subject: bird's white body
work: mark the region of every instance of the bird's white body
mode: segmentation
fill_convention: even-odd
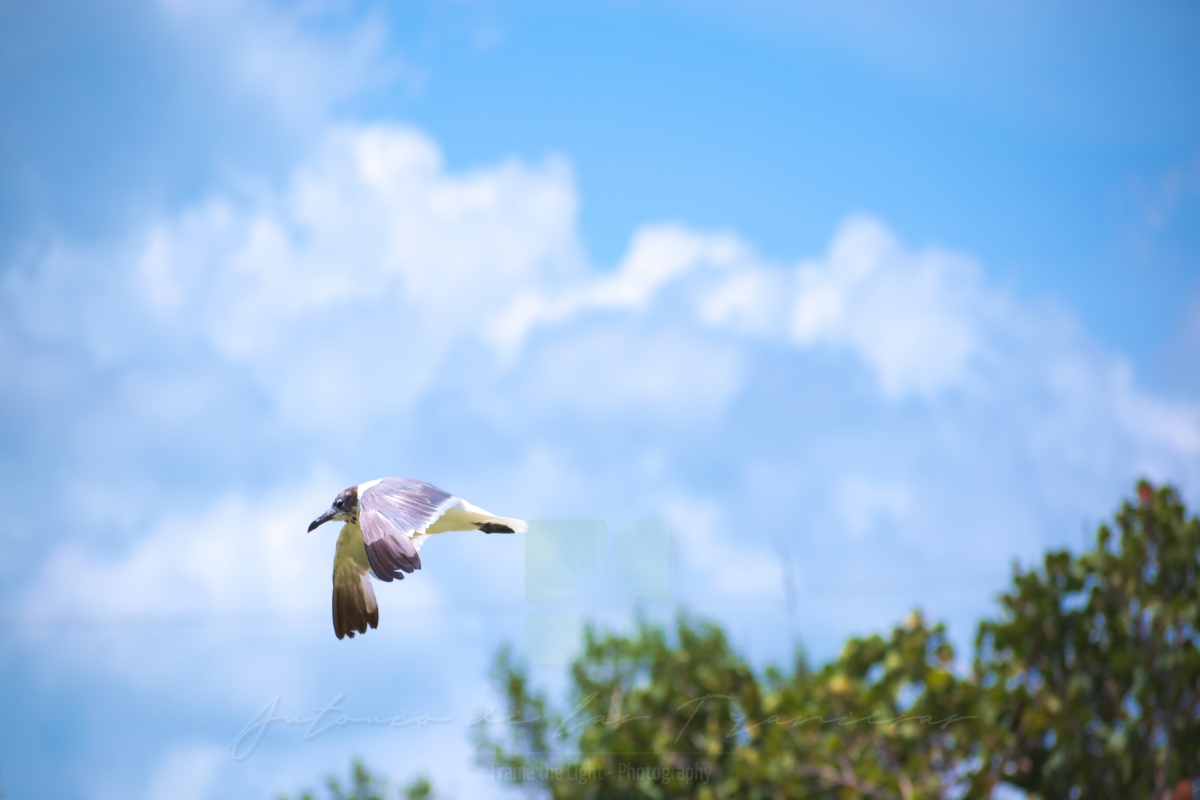
[[[482,530],[487,533],[525,532],[528,524],[518,519],[499,517],[426,483],[401,478],[381,478],[352,487],[339,494],[330,510],[310,524],[309,531],[326,521],[336,519],[346,521],[338,537],[333,570],[333,605],[334,627],[339,639],[378,625],[378,608],[370,576],[389,582],[421,568],[418,552],[429,536],[448,531]]]

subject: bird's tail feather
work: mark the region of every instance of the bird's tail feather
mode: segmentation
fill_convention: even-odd
[[[511,518],[491,517],[487,521],[476,522],[476,527],[486,533],[507,533],[526,532],[527,528],[527,524],[525,521]]]
[[[427,533],[436,533],[453,530],[482,530],[488,533],[504,533],[525,532],[528,526],[526,522],[520,519],[500,517],[460,499],[457,505],[447,510],[444,515],[428,529]]]

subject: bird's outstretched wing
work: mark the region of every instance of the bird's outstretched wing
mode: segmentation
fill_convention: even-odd
[[[421,535],[450,508],[461,503],[458,498],[431,485],[420,481],[398,478],[384,478],[362,491],[359,498],[360,522],[366,553],[372,572],[381,580],[389,582],[422,567],[413,537]]]
[[[332,612],[335,632],[339,640],[347,636],[353,638],[356,632],[365,634],[367,627],[378,628],[378,607],[368,573],[370,568],[362,534],[358,525],[349,523],[344,525],[338,539],[334,558]]]

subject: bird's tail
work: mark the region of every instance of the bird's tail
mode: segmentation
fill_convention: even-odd
[[[458,504],[447,511],[427,532],[435,533],[447,530],[480,530],[486,533],[508,533],[527,532],[528,524],[520,519],[500,517],[460,499]]]
[[[475,523],[476,528],[486,533],[523,533],[527,531],[528,526],[526,522],[520,519],[499,517],[489,515],[484,519],[480,520]]]
[[[527,522],[519,519],[500,517],[463,501],[461,505],[475,527],[487,533],[506,533],[527,532]]]

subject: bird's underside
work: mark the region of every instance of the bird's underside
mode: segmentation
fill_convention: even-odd
[[[333,622],[336,635],[340,640],[347,635],[353,637],[356,631],[364,634],[368,625],[372,628],[378,627],[378,606],[368,573],[370,568],[360,528],[356,523],[346,522],[339,535],[334,559],[332,609]]]
[[[357,507],[340,532],[334,559],[332,613],[335,632],[339,639],[378,627],[378,606],[370,579],[371,575],[384,582],[390,582],[422,568],[418,550],[430,535],[447,531],[480,530],[489,533],[510,533],[526,530],[526,524],[520,520],[498,517],[426,483],[406,479],[387,478],[357,486]]]

